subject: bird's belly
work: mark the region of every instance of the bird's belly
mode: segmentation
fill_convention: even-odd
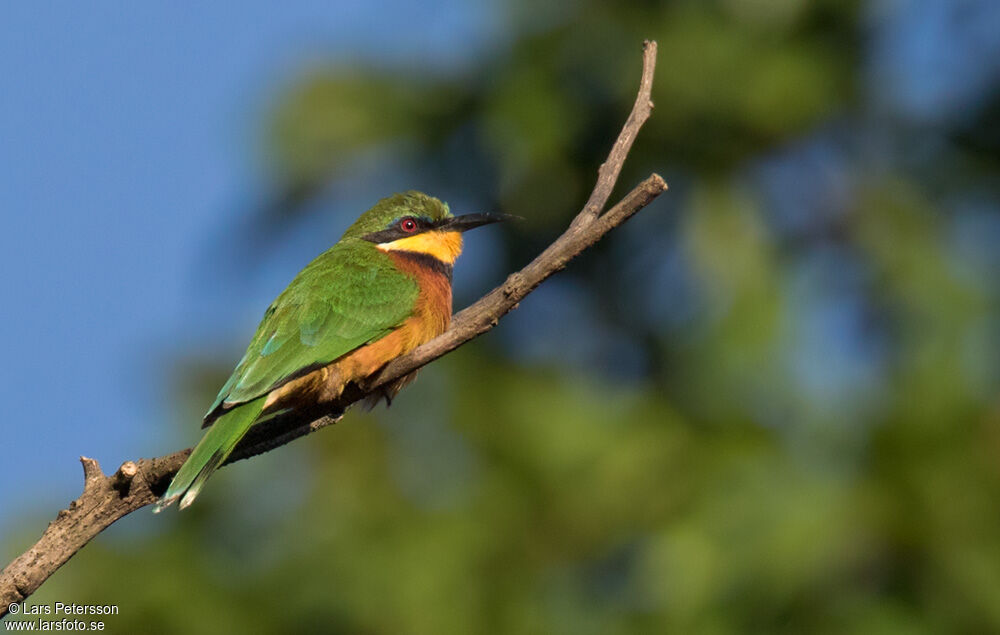
[[[451,281],[445,277],[430,273],[421,276],[420,283],[421,292],[414,307],[414,314],[395,329],[380,339],[360,347],[325,366],[304,376],[294,380],[272,391],[265,403],[265,412],[274,412],[296,407],[301,404],[320,405],[336,401],[350,382],[357,383],[376,372],[392,360],[411,351],[418,346],[444,332],[449,326],[451,314]],[[391,389],[390,398],[406,382],[400,382]]]

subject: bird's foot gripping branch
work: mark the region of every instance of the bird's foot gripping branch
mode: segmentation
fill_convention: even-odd
[[[656,58],[656,42],[644,43],[641,83],[636,101],[605,162],[599,168],[597,182],[587,202],[565,232],[524,268],[510,275],[504,283],[452,317],[448,330],[405,354],[397,357],[366,379],[348,384],[336,402],[340,408],[385,390],[422,367],[492,328],[497,322],[549,276],[565,267],[571,260],[635,214],[668,188],[656,173],[648,177],[608,210],[606,205],[637,134],[652,112],[651,92]],[[0,572],[0,616],[35,592],[52,574],[101,531],[129,513],[158,501],[192,451],[184,450],[156,458],[125,462],[112,475],[105,475],[95,460],[81,457],[85,480],[83,493],[51,521],[37,542]],[[233,448],[224,464],[265,452],[334,423],[338,418],[327,415],[279,426],[261,425],[250,429]]]

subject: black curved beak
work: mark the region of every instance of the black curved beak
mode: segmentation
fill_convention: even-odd
[[[481,213],[477,214],[469,214],[448,218],[438,223],[435,229],[443,229],[454,231],[463,232],[481,226],[498,222],[512,220],[519,217],[503,214],[494,214]]]

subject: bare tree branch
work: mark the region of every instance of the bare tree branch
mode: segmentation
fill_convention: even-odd
[[[656,42],[646,41],[644,47],[642,80],[635,104],[607,159],[600,167],[596,186],[582,210],[563,234],[530,263],[475,303],[454,316],[450,327],[445,333],[391,362],[362,386],[351,386],[342,399],[344,407],[363,398],[376,388],[412,372],[489,330],[537,286],[610,231],[620,225],[667,189],[667,184],[655,173],[643,181],[605,214],[600,213],[605,206],[640,128],[649,117],[652,105],[650,97],[656,57]],[[156,501],[190,453],[190,449],[155,458],[124,462],[114,474],[105,476],[96,460],[81,457],[85,480],[83,493],[51,521],[39,540],[0,572],[0,617],[6,614],[11,603],[21,602],[34,592],[61,566],[101,531],[129,513]],[[322,416],[311,421],[280,425],[271,423],[253,428],[237,447],[227,463],[264,452],[334,423],[338,418]]]
[[[656,42],[646,40],[644,44],[643,55],[643,67],[639,90],[631,112],[605,161],[599,168],[597,181],[590,197],[580,213],[571,224],[571,229],[587,224],[597,217],[605,207],[616,183],[625,160],[642,126],[650,116],[653,106],[651,94],[656,61],[657,47]]]

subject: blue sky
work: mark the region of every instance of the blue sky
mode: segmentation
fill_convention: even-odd
[[[108,471],[130,457],[161,455],[197,438],[197,421],[185,442],[171,419],[167,368],[157,369],[175,346],[184,350],[221,332],[230,347],[235,329],[248,335],[260,312],[295,271],[287,262],[268,279],[234,290],[201,281],[199,267],[212,267],[212,244],[241,213],[241,206],[261,190],[257,135],[271,95],[312,60],[356,60],[360,50],[374,62],[404,59],[448,67],[486,45],[496,33],[486,5],[452,0],[417,4],[394,0],[374,10],[365,2],[232,3],[187,4],[137,3],[5,3],[0,9],[0,173],[0,205],[6,223],[0,238],[0,259],[4,274],[4,307],[0,321],[7,345],[3,372],[3,459],[0,463],[0,532],[16,519],[35,512],[47,514],[77,496],[82,484],[78,455],[97,457]],[[316,245],[333,242],[349,219],[332,213]]]

